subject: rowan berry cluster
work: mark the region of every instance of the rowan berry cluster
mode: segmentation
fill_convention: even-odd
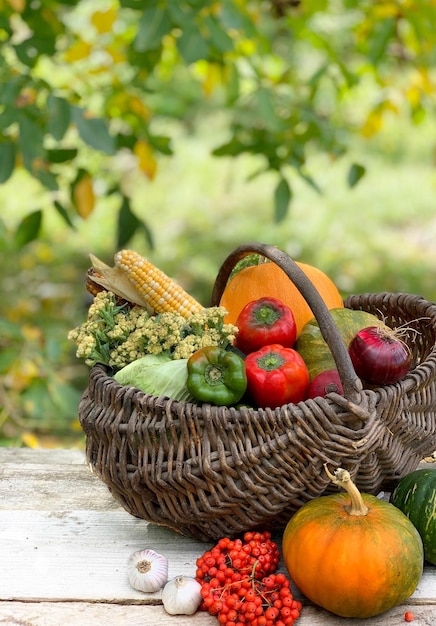
[[[228,626],[292,626],[300,614],[302,604],[293,598],[289,579],[282,573],[276,573],[279,560],[279,552],[277,544],[271,540],[270,532],[246,532],[242,539],[221,538],[213,548],[205,552],[197,561],[196,579],[200,582],[202,599],[200,609],[216,616],[220,624]]]

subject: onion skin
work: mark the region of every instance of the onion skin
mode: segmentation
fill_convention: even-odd
[[[349,354],[357,375],[364,381],[370,384],[381,385],[392,384],[402,379],[409,372],[412,365],[412,355],[407,345],[399,339],[394,330],[376,326],[372,326],[363,329],[358,332],[349,345]]]

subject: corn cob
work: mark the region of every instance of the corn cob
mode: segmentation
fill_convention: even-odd
[[[97,292],[98,286],[107,291],[111,291],[117,297],[132,304],[137,304],[146,308],[149,314],[155,313],[139,295],[125,273],[119,268],[115,267],[111,267],[90,253],[91,260],[93,267],[88,271],[86,287],[93,296]],[[91,285],[91,280],[94,285]]]
[[[146,259],[139,254],[129,250],[121,250],[114,256],[115,267],[124,273],[137,293],[139,298],[145,302],[147,306],[157,313],[170,312],[178,313],[184,317],[188,317],[194,313],[201,311],[204,307],[198,302],[179,285]]]

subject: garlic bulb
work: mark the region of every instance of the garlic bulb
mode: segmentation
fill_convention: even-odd
[[[162,600],[165,611],[171,615],[191,615],[197,611],[201,601],[201,585],[195,578],[187,576],[180,575],[167,582],[162,592]]]
[[[168,562],[167,558],[151,549],[147,549],[133,553],[129,558],[127,569],[128,578],[129,582],[133,588],[143,592],[152,592],[157,591],[165,585],[168,579]]]

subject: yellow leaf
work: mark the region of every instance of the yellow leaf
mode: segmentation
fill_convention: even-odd
[[[80,40],[73,44],[65,53],[65,57],[66,61],[72,63],[76,61],[81,60],[88,58],[92,50],[92,46],[90,43]]]
[[[153,151],[150,145],[144,139],[139,139],[136,143],[133,150],[134,153],[138,159],[138,164],[141,171],[151,180],[153,180],[155,176],[157,168],[157,164],[153,154]]]
[[[397,104],[391,99],[388,99],[383,102],[382,107],[383,112],[389,111],[393,113],[398,115],[399,113],[399,109]]]
[[[383,114],[381,109],[378,108],[370,112],[362,128],[361,133],[364,137],[369,138],[373,136],[378,133],[381,129],[383,125]]]
[[[210,96],[214,91],[217,85],[221,85],[223,82],[223,78],[222,67],[218,64],[208,63],[206,75],[205,80],[203,84],[203,90],[206,96]]]
[[[21,391],[27,388],[31,383],[31,382],[39,377],[40,373],[38,365],[32,359],[28,359],[15,363],[10,369],[8,375],[8,384],[10,388],[16,391]]]
[[[101,34],[110,32],[117,17],[117,12],[115,7],[112,7],[105,11],[97,11],[92,15],[91,22],[98,32]]]
[[[22,433],[21,438],[22,441],[27,447],[35,449],[40,447],[40,443],[37,437],[32,433],[27,431],[26,433],[26,431]]]
[[[424,93],[429,95],[434,92],[434,87],[430,76],[427,68],[421,67],[416,70],[414,74],[411,82]]]
[[[28,341],[38,342],[42,342],[43,338],[41,329],[39,327],[30,325],[28,324],[24,324],[21,329],[24,338]]]
[[[91,175],[85,172],[76,182],[73,188],[72,199],[78,213],[85,220],[93,211],[95,204],[95,197]]]
[[[398,3],[393,2],[384,3],[386,4],[381,3],[376,4],[373,8],[372,14],[373,18],[380,19],[395,17],[399,14],[400,10]]]
[[[21,13],[24,11],[26,4],[26,0],[7,0],[7,2],[11,7],[14,11]]]
[[[222,67],[218,64],[212,63],[204,60],[200,60],[195,65],[195,72],[202,84],[203,91],[206,96],[210,96],[218,85],[225,83],[225,78]]]
[[[418,87],[414,86],[411,86],[406,90],[405,95],[408,101],[412,108],[416,108],[420,105],[421,99],[421,91]]]
[[[134,96],[130,97],[128,103],[130,110],[138,116],[145,120],[149,119],[150,115],[150,111],[148,107],[143,103],[138,97]]]
[[[113,63],[122,63],[126,61],[126,55],[117,48],[118,47],[112,46],[108,46],[104,49],[111,58]]]
[[[256,47],[254,41],[249,39],[241,39],[237,44],[236,49],[238,54],[242,56],[249,56],[253,55],[256,51]]]

